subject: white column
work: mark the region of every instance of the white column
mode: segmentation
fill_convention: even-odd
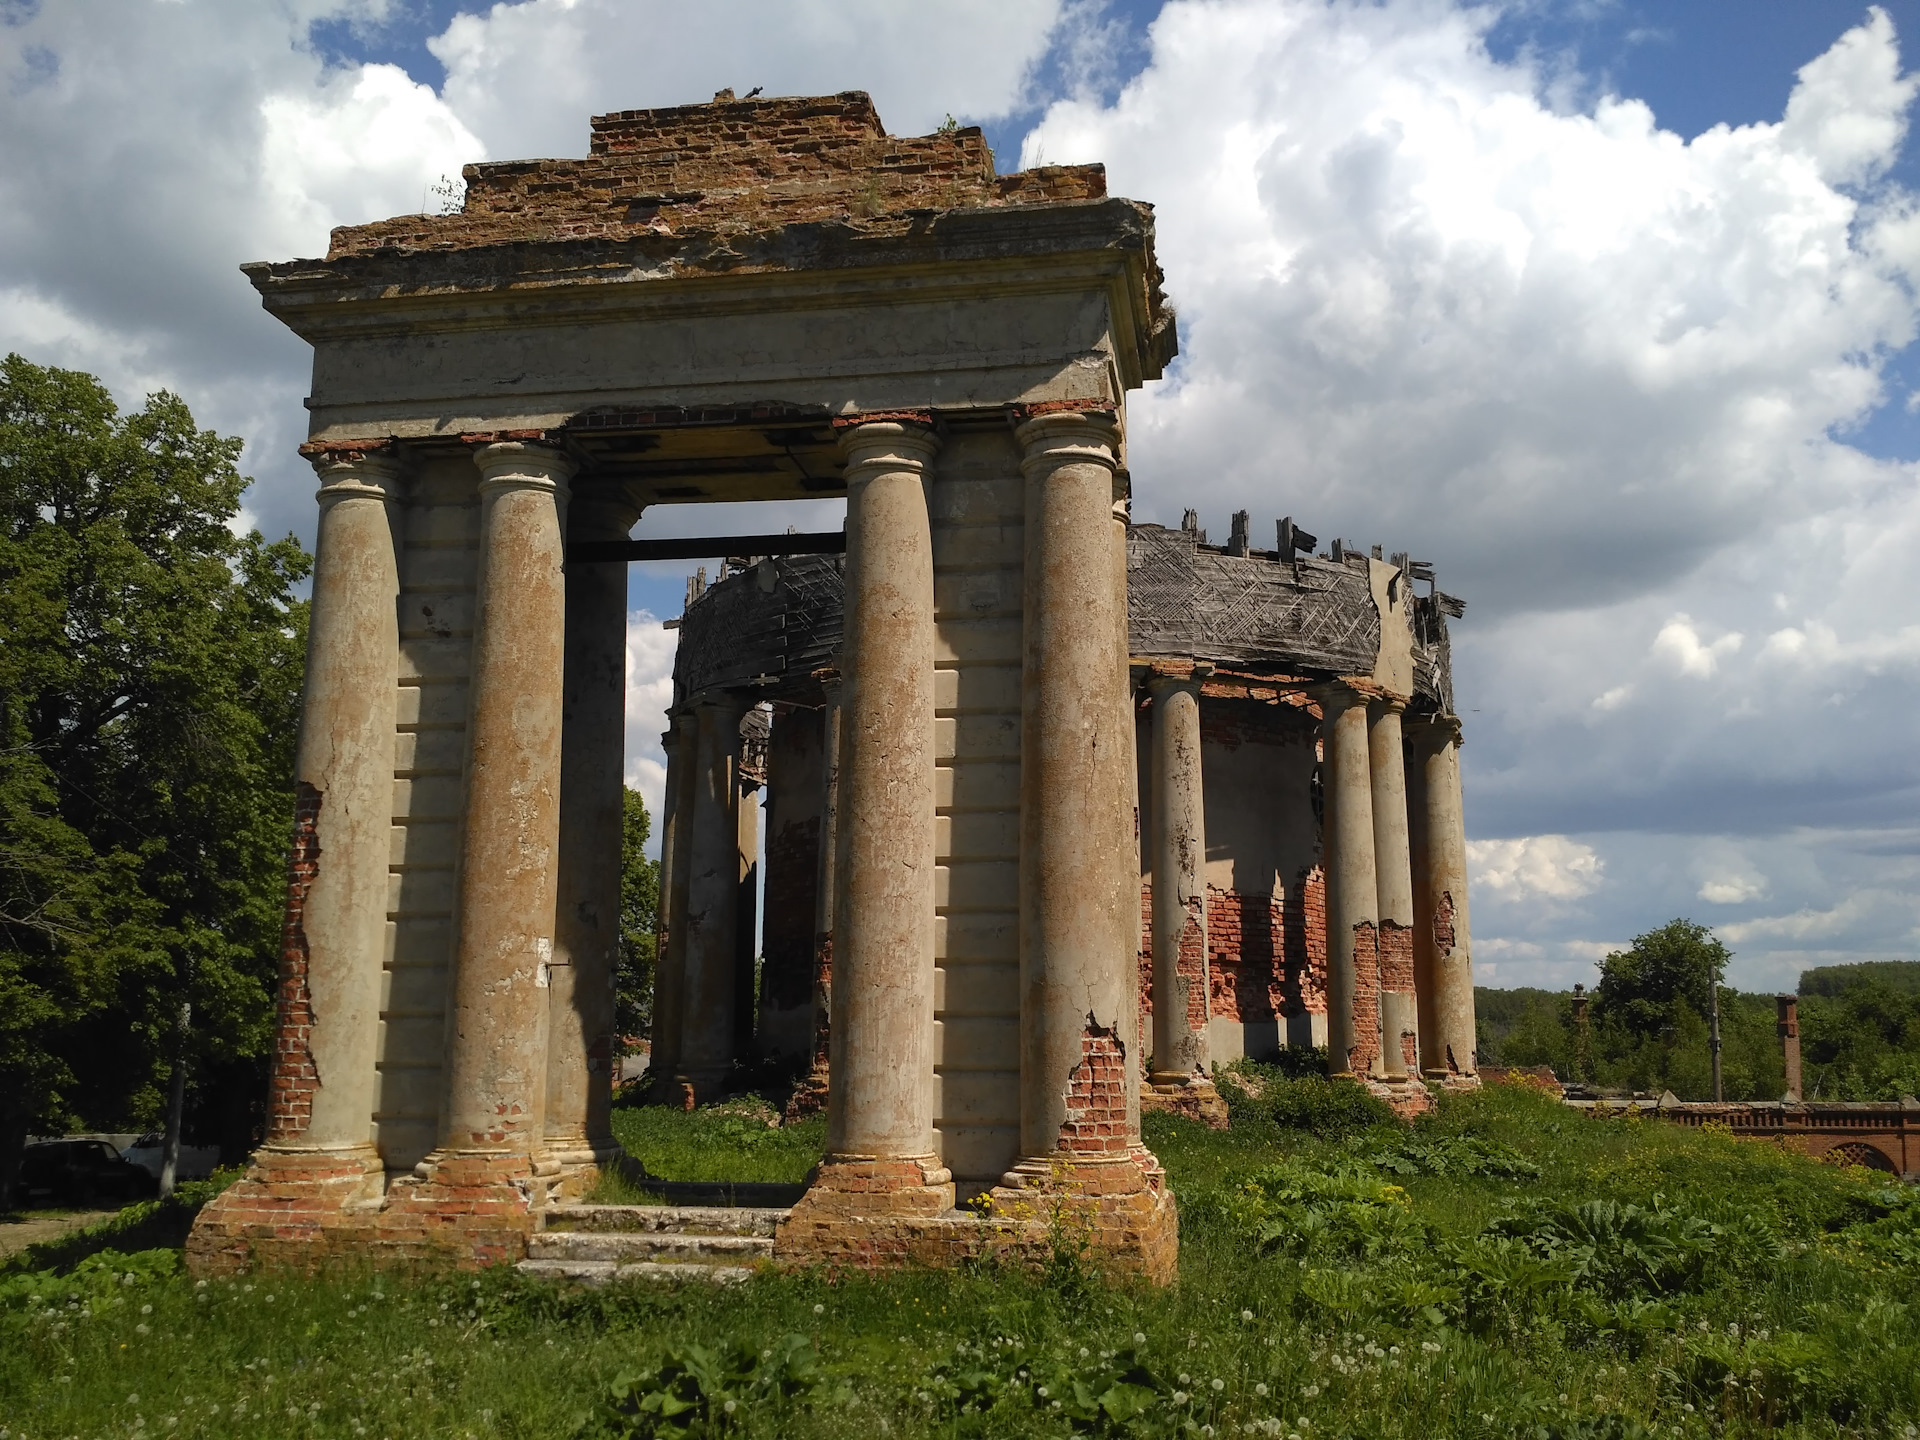
[[[482,505],[480,570],[472,654],[466,791],[441,1152],[487,1160],[515,1173],[541,1158],[545,1110],[548,988],[555,916],[563,698],[561,658],[565,641],[564,528],[571,459],[545,446],[510,442],[487,445],[476,451]]]
[[[1148,682],[1152,701],[1152,829],[1153,1029],[1154,1085],[1183,1085],[1209,1074],[1206,849],[1198,679],[1156,675]]]
[[[1323,713],[1323,857],[1327,878],[1326,923],[1329,1067],[1334,1074],[1368,1075],[1378,1054],[1378,908],[1366,699],[1347,685],[1335,683],[1314,691]]]
[[[1146,1184],[1139,1135],[1139,1064],[1127,1049],[1137,1041],[1138,892],[1124,878],[1136,870],[1132,718],[1125,702],[1124,581],[1114,561],[1113,514],[1117,427],[1109,415],[1068,411],[1031,419],[1019,428],[1025,492],[1021,836],[1022,1158],[1005,1183],[1019,1188],[1063,1153],[1078,1167],[1122,1161]]]
[[[934,876],[934,617],[931,536],[924,477],[938,440],[925,425],[887,421],[858,424],[841,433],[849,497],[841,749],[835,822],[839,897],[833,940],[828,1165],[879,1163],[876,1183],[887,1189],[941,1191],[951,1204],[951,1179],[936,1159],[933,1130]]]
[[[371,1138],[389,881],[398,662],[398,585],[393,513],[400,471],[396,460],[375,454],[331,455],[316,461],[321,482],[304,697],[296,760],[296,824],[283,948],[277,1036],[268,1121],[268,1151],[335,1152],[346,1168],[378,1169]]]
[[[1413,946],[1414,904],[1409,848],[1407,790],[1404,765],[1401,715],[1405,703],[1397,699],[1371,701],[1368,710],[1368,736],[1378,915],[1377,949],[1380,992],[1381,1050],[1379,1072],[1392,1079],[1403,1079],[1418,1069],[1418,1055],[1406,1055],[1408,1040],[1418,1032]]]
[[[1476,1024],[1468,915],[1468,875],[1458,759],[1459,721],[1452,716],[1428,717],[1408,726],[1409,810],[1413,825],[1414,922],[1416,985],[1419,994],[1422,1068],[1430,1078],[1441,1079],[1476,1076]]]

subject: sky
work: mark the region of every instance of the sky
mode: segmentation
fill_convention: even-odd
[[[312,542],[313,478],[301,460],[307,347],[262,313],[239,263],[324,254],[329,228],[429,208],[437,185],[472,161],[585,154],[589,114],[703,100],[722,87],[788,95],[866,88],[894,133],[927,133],[949,116],[983,126],[1001,167],[1103,160],[1112,192],[1152,202],[1183,354],[1129,409],[1137,518],[1167,523],[1189,504],[1219,533],[1235,508],[1428,560],[1469,609],[1453,629],[1471,859],[1473,952],[1483,984],[1569,986],[1633,936],[1683,914],[1713,927],[1735,952],[1732,984],[1783,989],[1808,965],[1920,954],[1920,600],[1905,568],[1920,552],[1920,157],[1911,137],[1920,0],[1869,6],[1838,0],[1046,0],[514,0],[0,0],[0,350],[100,374],[126,406],[159,387],[180,393],[203,424],[246,438],[249,522]],[[688,565],[632,567],[628,777],[657,803],[671,633]],[[641,535],[835,525],[835,501],[743,522],[708,507],[668,507],[643,518]]]

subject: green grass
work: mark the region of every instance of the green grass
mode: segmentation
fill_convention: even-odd
[[[689,1112],[660,1107],[617,1103],[611,1116],[615,1135],[627,1152],[654,1178],[678,1181],[721,1181],[799,1184],[822,1155],[826,1134],[824,1114],[786,1127],[776,1124],[778,1112],[761,1099],[743,1098]]]
[[[542,1436],[697,1433],[779,1437],[1255,1434],[1373,1440],[1769,1435],[1907,1437],[1920,1412],[1920,1210],[1912,1195],[1766,1145],[1644,1121],[1592,1121],[1517,1089],[1454,1100],[1415,1130],[1281,1130],[1275,1089],[1263,1102],[1236,1102],[1235,1128],[1221,1135],[1170,1117],[1149,1117],[1148,1139],[1166,1164],[1182,1205],[1181,1279],[1169,1290],[1103,1281],[1064,1257],[1048,1277],[996,1268],[883,1276],[767,1275],[739,1288],[571,1290],[524,1282],[511,1273],[413,1280],[339,1268],[318,1281],[271,1274],[201,1285],[173,1272],[172,1251],[94,1257],[63,1276],[45,1270],[0,1276],[0,1436]],[[725,1117],[625,1111],[619,1125],[650,1166],[677,1176],[786,1179],[819,1138],[723,1144]],[[1584,1252],[1565,1226],[1595,1199],[1612,1202],[1612,1239]]]

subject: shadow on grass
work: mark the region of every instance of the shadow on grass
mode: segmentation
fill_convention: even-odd
[[[238,1168],[218,1172],[207,1180],[182,1183],[168,1199],[137,1202],[102,1221],[25,1248],[0,1263],[0,1275],[46,1270],[64,1274],[89,1257],[106,1249],[124,1252],[183,1248],[194,1219],[203,1205],[242,1176]]]

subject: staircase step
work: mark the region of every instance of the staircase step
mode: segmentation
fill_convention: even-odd
[[[674,1205],[732,1207],[789,1207],[798,1202],[806,1189],[805,1184],[786,1184],[767,1182],[698,1182],[661,1180],[649,1177],[635,1181],[639,1188]]]
[[[669,1232],[692,1235],[751,1235],[771,1238],[788,1210],[768,1207],[570,1205],[553,1207],[545,1212],[540,1223],[543,1232]]]
[[[676,1261],[745,1263],[772,1257],[773,1239],[757,1235],[723,1234],[693,1234],[664,1230],[635,1231],[543,1230],[529,1237],[529,1258],[580,1261]]]
[[[754,1272],[747,1266],[652,1261],[620,1264],[607,1260],[526,1259],[518,1262],[515,1268],[520,1273],[534,1277],[569,1281],[589,1285],[604,1285],[617,1280],[690,1281],[718,1284],[740,1283],[751,1278]]]

